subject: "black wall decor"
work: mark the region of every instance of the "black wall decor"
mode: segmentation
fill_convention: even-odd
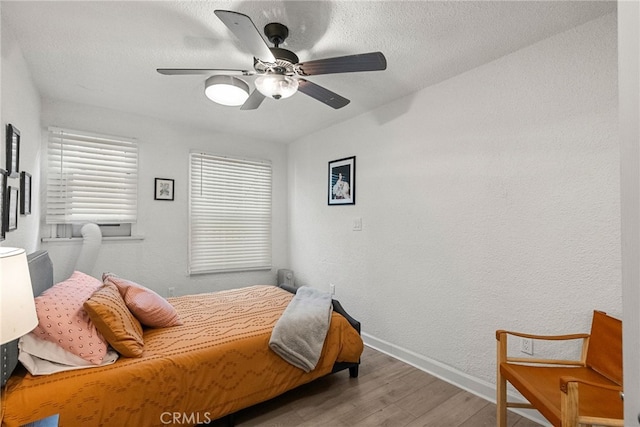
[[[6,177],[7,173],[5,170],[0,168],[0,241],[3,241],[5,239],[6,227],[6,218],[7,184],[7,179]]]
[[[6,131],[6,168],[9,177],[14,178],[19,177],[19,166],[20,144],[20,131],[12,125],[8,123]]]
[[[31,214],[31,205],[32,175],[24,171],[20,175],[20,214],[25,215]]]

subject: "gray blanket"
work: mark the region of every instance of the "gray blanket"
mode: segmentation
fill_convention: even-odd
[[[316,366],[320,357],[326,335],[330,324],[332,308],[332,298],[328,293],[304,286],[298,289],[296,294],[291,301],[274,327],[269,343],[270,348],[278,355],[291,364],[307,372],[313,370]]]

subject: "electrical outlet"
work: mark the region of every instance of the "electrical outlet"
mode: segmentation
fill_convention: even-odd
[[[520,351],[523,353],[530,354],[528,355],[533,355],[533,340],[529,338],[521,338],[521,346]]]
[[[175,295],[175,287],[169,287],[168,290],[168,297],[174,297]]]
[[[330,293],[332,296],[335,295],[335,285],[333,284],[331,284],[329,285],[330,289]]]

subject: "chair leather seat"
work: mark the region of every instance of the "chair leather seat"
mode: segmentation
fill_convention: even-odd
[[[616,384],[589,368],[583,367],[533,366],[508,363],[500,363],[500,372],[509,382],[517,388],[519,392],[555,426],[561,426],[561,401],[560,376],[571,376],[586,380],[614,386]],[[599,389],[581,383],[578,387],[580,415],[587,416],[623,419],[623,403],[619,392]]]

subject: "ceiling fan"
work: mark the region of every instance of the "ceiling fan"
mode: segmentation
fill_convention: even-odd
[[[291,51],[280,47],[289,34],[288,27],[279,23],[268,23],[264,29],[264,34],[274,47],[268,46],[249,17],[235,11],[217,10],[213,12],[249,50],[254,57],[253,70],[213,69],[158,68],[156,72],[166,75],[213,75],[205,81],[205,92],[208,97],[216,102],[226,105],[241,105],[241,110],[252,110],[258,108],[265,98],[284,99],[299,91],[335,109],[343,108],[350,100],[310,81],[304,77],[325,74],[386,70],[386,57],[380,52],[375,52],[308,61],[300,63],[296,54]],[[256,76],[255,84],[256,88],[249,96],[249,85],[237,76]]]

